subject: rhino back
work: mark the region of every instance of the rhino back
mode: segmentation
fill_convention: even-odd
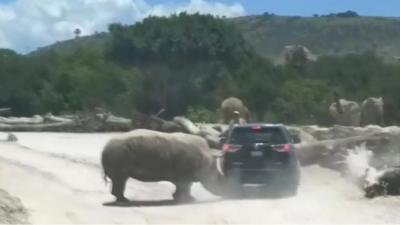
[[[367,125],[372,124],[382,125],[383,115],[383,102],[382,98],[376,98],[370,97],[365,100],[362,104],[362,112],[361,117],[362,115],[362,121],[363,125]]]
[[[144,181],[153,181],[166,180],[170,181],[183,180],[198,180],[198,173],[203,167],[207,167],[210,160],[207,143],[202,138],[192,135],[178,133],[170,134],[146,130],[136,130],[122,135],[111,140],[106,147],[104,151],[116,152],[116,156],[111,157],[120,161],[116,164],[123,168],[123,172],[134,178]]]

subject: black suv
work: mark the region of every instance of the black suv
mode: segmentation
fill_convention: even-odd
[[[273,187],[277,188],[280,193],[287,195],[296,195],[300,176],[299,163],[297,159],[293,141],[285,126],[281,124],[247,124],[245,125],[234,125],[230,130],[223,146],[224,158],[223,169],[230,188],[237,190],[243,190],[243,187],[249,184],[265,184],[261,187],[269,190]]]

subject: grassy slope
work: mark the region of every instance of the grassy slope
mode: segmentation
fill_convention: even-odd
[[[99,48],[103,49],[104,48],[109,37],[108,33],[100,33],[88,36],[79,37],[79,38],[62,41],[57,42],[48,46],[42,47],[30,53],[32,55],[44,53],[50,50],[55,50],[53,51],[59,52],[68,53],[80,48]]]
[[[316,55],[339,54],[362,52],[368,50],[372,50],[392,61],[395,56],[400,56],[400,19],[396,18],[362,17],[349,18],[327,17],[314,17],[306,18],[273,16],[275,17],[255,16],[232,19],[232,21],[237,24],[245,36],[256,48],[262,55],[276,60],[282,55],[282,51],[285,45],[292,44],[302,44],[306,46]]]
[[[271,17],[261,16],[249,16],[226,20],[236,24],[243,33],[245,37],[256,49],[262,55],[278,62],[282,60],[282,52],[285,45],[294,44],[302,44],[306,46],[316,55],[337,54],[343,54],[353,52],[362,52],[368,50],[373,50],[387,59],[391,60],[395,57],[400,55],[400,18],[366,17],[345,18],[331,17],[291,17],[275,16]],[[59,51],[69,51],[81,47],[99,47],[103,48],[109,36],[105,33],[100,33],[95,35],[62,42],[58,42],[49,46],[41,48],[32,54],[43,52],[52,49]]]

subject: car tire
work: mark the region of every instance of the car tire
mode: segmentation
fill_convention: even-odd
[[[285,189],[283,189],[283,195],[290,197],[293,196],[297,195],[298,188],[298,184],[296,183],[290,183],[292,184],[287,184]]]
[[[281,190],[283,195],[288,196],[293,196],[297,194],[299,184],[300,176],[300,168],[298,164],[295,164],[294,166],[289,169],[284,177],[284,180],[281,181]]]
[[[242,183],[241,185],[238,171],[227,171],[226,173],[225,171],[225,176],[223,180],[223,185],[224,193],[223,191],[222,197],[227,198],[238,198],[242,196],[243,192]]]

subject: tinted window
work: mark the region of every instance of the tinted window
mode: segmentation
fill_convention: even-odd
[[[266,127],[259,129],[254,129],[250,127],[238,127],[233,130],[229,142],[233,144],[237,144],[258,143],[279,144],[283,144],[287,143],[286,137],[281,129],[276,127]]]

